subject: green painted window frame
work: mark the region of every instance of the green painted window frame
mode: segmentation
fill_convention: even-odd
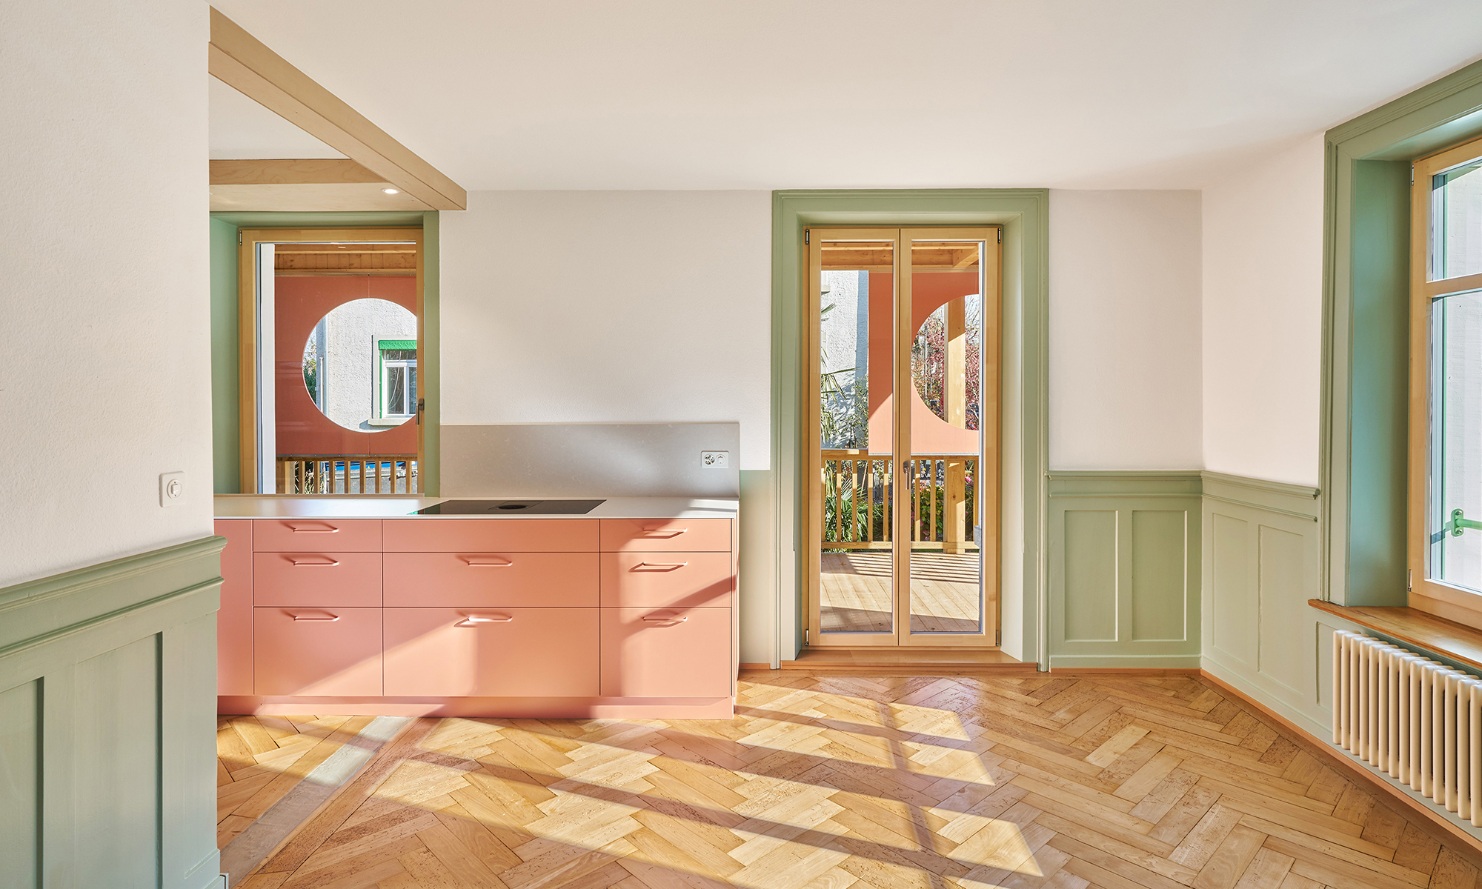
[[[1411,167],[1414,160],[1482,133],[1482,65],[1479,61],[1329,131],[1326,135],[1324,233],[1324,292],[1321,468],[1323,561],[1322,598],[1346,606],[1404,606],[1407,601],[1407,537]]]
[[[944,189],[940,190],[794,190],[773,192],[772,371],[772,446],[777,564],[778,616],[777,636],[782,660],[793,659],[802,646],[803,609],[799,563],[802,496],[805,469],[800,461],[802,287],[804,270],[803,230],[815,226],[1002,226],[1004,234],[1002,276],[1006,334],[1010,317],[1017,325],[1019,362],[1004,368],[1004,386],[1018,382],[1015,450],[1020,456],[1017,478],[1005,473],[1001,492],[1006,505],[1017,493],[1022,501],[1022,541],[1003,541],[1005,578],[1017,580],[1023,596],[1011,603],[1012,586],[1006,583],[1001,595],[1001,625],[1005,649],[1044,668],[1048,649],[1045,633],[1045,535],[1048,422],[1048,189]],[[1010,564],[1010,553],[1022,551],[1022,559]],[[1006,415],[1003,434],[1010,434]]]
[[[419,397],[423,399],[422,430],[424,450],[419,467],[419,480],[425,496],[440,495],[440,433],[441,411],[440,358],[440,217],[437,211],[397,213],[393,212],[334,213],[326,212],[210,212],[210,289],[214,494],[240,493],[238,476],[237,327],[237,253],[238,231],[243,228],[334,228],[420,225],[423,230],[423,311],[418,373]]]
[[[376,419],[388,419],[403,420],[411,418],[415,413],[415,407],[412,412],[402,414],[388,414],[386,410],[385,391],[386,352],[392,350],[416,350],[417,344],[415,339],[396,338],[377,338],[375,342],[376,356],[376,370],[373,385],[375,389],[374,402]],[[414,387],[411,393],[414,406],[417,395]],[[416,369],[417,361],[413,357],[411,367]]]

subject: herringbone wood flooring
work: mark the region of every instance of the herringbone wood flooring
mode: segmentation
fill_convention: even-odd
[[[232,716],[218,718],[217,737],[218,761],[217,784],[218,847],[223,847],[288,793],[310,772],[371,721],[372,717],[272,717]]]
[[[871,677],[757,673],[743,677],[737,717],[726,721],[420,720],[240,885],[245,889],[478,887],[616,889],[716,886],[900,889],[904,887],[1199,887],[1479,888],[1475,853],[1398,810],[1198,677]]]

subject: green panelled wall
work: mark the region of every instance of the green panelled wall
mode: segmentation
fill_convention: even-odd
[[[1049,619],[1049,660],[1052,668],[1083,667],[1194,668],[1200,664],[1201,481],[1199,472],[1094,472],[1051,472],[1048,485]]]
[[[199,540],[0,590],[0,864],[0,889],[201,889],[220,885],[215,833],[215,613],[219,604],[221,538]]]
[[[424,213],[295,213],[227,212],[210,214],[210,280],[212,359],[213,474],[215,494],[240,493],[240,472],[238,376],[238,233],[241,228],[285,228],[399,226],[421,226],[424,231],[424,341],[422,347],[425,367],[419,369],[419,381],[426,404],[425,452],[420,470],[424,492],[435,494],[439,490],[440,354],[440,276],[438,260],[440,246],[438,214],[432,211]]]
[[[1320,587],[1321,540],[1318,533],[1319,495],[1313,488],[1210,473],[1203,473],[1203,668],[1275,709],[1322,740],[1327,740],[1332,627],[1343,624],[1307,604]]]

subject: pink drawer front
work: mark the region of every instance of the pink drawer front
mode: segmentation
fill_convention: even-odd
[[[382,603],[382,557],[381,553],[324,551],[254,553],[254,603],[259,606],[299,606],[379,607]]]
[[[386,607],[597,607],[599,576],[597,553],[406,553],[394,552],[384,555],[385,601]]]
[[[730,607],[733,585],[730,552],[694,552],[628,553],[602,553],[602,605],[608,607],[672,607],[683,608],[706,607]]]
[[[434,697],[478,696],[513,697],[590,697],[599,694],[599,621],[597,608],[516,608],[494,609],[440,608],[389,608],[385,610],[385,694],[389,696]]]
[[[254,542],[256,552],[319,550],[331,550],[341,552],[379,552],[382,548],[381,520],[360,519],[352,520],[288,519],[259,519],[254,522]]]
[[[724,519],[602,519],[601,524],[601,548],[603,552],[664,551],[696,551],[729,552],[732,547],[731,522]]]
[[[597,520],[543,519],[424,519],[385,520],[384,524],[385,552],[593,552],[597,551],[598,533]]]
[[[218,695],[251,695],[253,686],[252,662],[253,582],[252,520],[218,520],[215,524],[216,533],[228,540],[222,555],[221,606],[217,616],[218,644]]]
[[[382,692],[382,610],[377,608],[259,608],[254,609],[254,694],[264,696],[294,695],[311,696],[380,696]]]
[[[645,697],[723,697],[732,694],[731,609],[722,608],[666,609],[602,608],[602,674],[601,693],[605,696]]]

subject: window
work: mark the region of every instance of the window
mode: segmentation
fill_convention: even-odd
[[[1458,145],[1415,161],[1412,194],[1410,488],[1409,498],[1411,607],[1474,624],[1482,617],[1482,139]]]
[[[378,379],[377,417],[383,419],[405,419],[415,414],[417,402],[417,357],[415,340],[397,339],[377,339]]]

